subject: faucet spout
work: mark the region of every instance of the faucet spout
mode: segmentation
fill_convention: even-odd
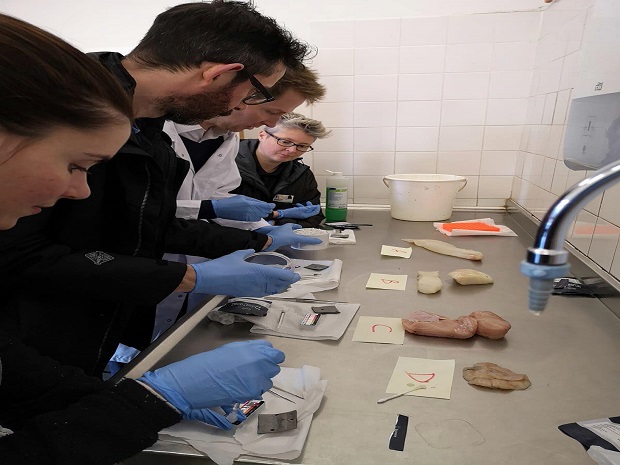
[[[529,310],[538,315],[545,309],[553,284],[553,279],[565,276],[569,269],[568,260],[568,253],[564,248],[568,229],[579,212],[590,200],[603,191],[620,180],[620,163],[616,162],[603,167],[570,188],[550,207],[539,226],[533,246],[528,249],[526,260],[521,262],[521,272],[525,275],[530,277]]]

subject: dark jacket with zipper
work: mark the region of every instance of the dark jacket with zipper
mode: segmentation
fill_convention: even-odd
[[[279,175],[276,183],[270,191],[262,179],[260,166],[256,158],[256,151],[259,141],[255,139],[240,140],[239,152],[236,158],[236,162],[242,179],[240,186],[232,192],[268,202],[276,203],[276,210],[294,207],[298,203],[305,205],[307,200],[316,205],[320,204],[320,194],[315,177],[310,168],[299,159],[282,163],[277,170]],[[315,215],[305,219],[279,218],[274,221],[277,226],[288,223],[295,223],[305,227],[317,227],[324,218],[322,211]],[[276,195],[282,195],[293,196],[292,202],[288,203],[273,200]]]
[[[80,367],[90,374],[99,375],[120,341],[142,350],[150,342],[156,305],[179,285],[186,271],[186,265],[160,260],[164,252],[216,258],[240,249],[262,250],[268,238],[263,234],[225,227],[199,220],[183,220],[175,217],[177,192],[188,169],[188,163],[177,157],[162,129],[164,119],[136,119],[130,138],[111,161],[92,167],[89,179],[92,196],[83,200],[63,200],[41,214],[21,219],[14,229],[0,232],[0,292],[9,298],[0,307],[0,325],[17,335],[27,344],[63,363]],[[105,52],[93,56],[114,74],[129,94],[133,95],[135,81],[122,66],[120,54]]]
[[[5,465],[71,465],[75,464],[112,465],[133,456],[156,441],[159,430],[177,423],[181,418],[180,414],[163,400],[133,380],[123,380],[116,384],[87,376],[78,368],[62,365],[50,358],[43,356],[0,330],[0,425],[15,432],[0,439],[0,464]]]

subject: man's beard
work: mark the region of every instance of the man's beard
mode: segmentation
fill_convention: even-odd
[[[219,90],[191,96],[169,96],[164,98],[158,99],[157,105],[166,119],[181,124],[198,124],[205,120],[213,118],[217,116],[229,114],[232,110],[230,107],[230,94],[235,85],[229,85],[224,88]]]

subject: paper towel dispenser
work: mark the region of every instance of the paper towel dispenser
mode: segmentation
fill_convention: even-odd
[[[580,63],[577,81],[572,93],[572,99],[566,124],[564,140],[564,161],[569,168],[575,170],[595,170],[614,161],[620,161],[620,57],[617,51],[620,46],[620,3],[616,0],[596,0],[588,14],[580,54]]]
[[[567,167],[573,170],[594,170],[616,161],[620,161],[620,92],[577,98],[571,102],[565,135],[564,148],[564,160]]]

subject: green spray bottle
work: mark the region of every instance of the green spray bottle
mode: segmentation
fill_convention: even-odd
[[[348,200],[348,190],[349,182],[348,178],[342,175],[342,172],[335,172],[328,170],[324,170],[331,174],[326,180],[326,195],[325,222],[337,222],[346,220]]]

